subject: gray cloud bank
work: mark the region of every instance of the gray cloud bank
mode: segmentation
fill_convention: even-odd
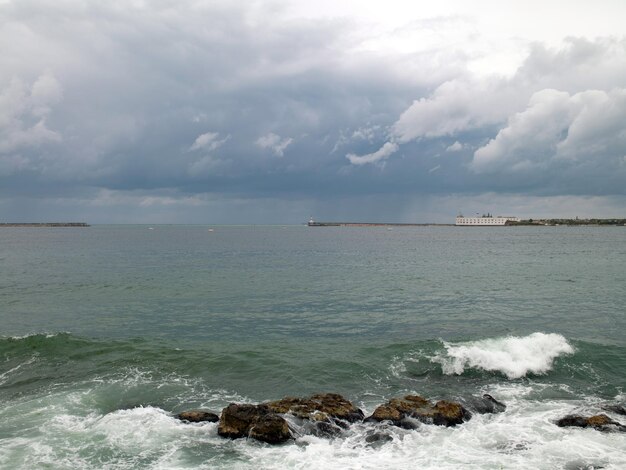
[[[541,197],[552,198],[556,209],[564,207],[562,196],[569,196],[579,208],[581,200],[596,201],[588,207],[613,211],[626,196],[626,42],[625,38],[566,38],[558,49],[529,43],[526,61],[510,76],[472,74],[464,51],[452,48],[410,54],[369,52],[359,47],[362,41],[350,20],[281,20],[279,3],[249,9],[232,2],[101,2],[19,0],[0,6],[0,218],[17,220],[66,215],[98,221],[132,221],[146,213],[149,221],[292,222],[307,219],[313,210],[330,216],[401,220],[433,220],[438,211],[457,211],[463,199],[485,204],[482,194],[506,207],[530,210],[541,205]],[[520,196],[536,202],[536,206],[522,204]]]

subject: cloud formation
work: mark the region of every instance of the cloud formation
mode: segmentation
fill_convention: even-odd
[[[471,167],[478,173],[493,173],[518,174],[533,178],[546,172],[553,174],[567,174],[568,179],[576,176],[576,182],[581,182],[600,169],[605,175],[607,182],[614,180],[617,173],[626,181],[626,170],[623,166],[623,157],[626,153],[626,89],[617,88],[610,91],[590,90],[571,95],[566,92],[548,89],[535,93],[531,98],[526,109],[510,117],[506,126],[484,146],[475,151]]]
[[[382,147],[375,152],[360,156],[350,153],[345,156],[352,164],[357,165],[362,165],[368,163],[373,163],[378,162],[387,158],[393,154],[399,149],[398,145],[392,142],[386,142]]]
[[[0,2],[0,190],[0,219],[58,212],[62,217],[88,207],[107,221],[115,221],[114,206],[123,219],[124,204],[90,204],[90,200],[127,201],[165,217],[156,207],[189,205],[189,211],[167,212],[172,221],[182,214],[216,214],[225,222],[246,222],[231,214],[264,217],[275,213],[275,221],[331,212],[348,220],[366,201],[389,220],[415,217],[411,201],[453,195],[462,200],[482,194],[535,196],[625,197],[624,90],[626,86],[626,38],[618,36],[599,38],[569,37],[560,42],[507,38],[506,47],[514,47],[520,63],[507,63],[507,73],[489,69],[501,46],[488,41],[474,18],[464,15],[411,18],[397,28],[375,30],[346,16],[290,16],[285,2],[208,2],[192,0],[153,2],[108,2],[15,0]]]
[[[30,86],[17,78],[11,79],[4,89],[0,89],[0,155],[18,152],[25,148],[40,147],[46,144],[60,143],[63,137],[58,133],[48,128],[46,121],[51,111],[51,107],[58,103],[62,96],[61,86],[50,72],[44,72]]]
[[[230,134],[220,140],[218,138],[220,133],[212,132],[207,132],[198,136],[190,148],[190,151],[193,151],[202,149],[206,150],[211,151],[215,150],[220,147],[231,138]]]
[[[282,138],[278,135],[271,132],[267,134],[258,138],[255,143],[259,148],[271,150],[276,156],[282,157],[286,148],[293,142],[293,138]]]

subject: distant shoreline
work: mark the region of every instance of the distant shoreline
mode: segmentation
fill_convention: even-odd
[[[626,219],[529,219],[516,222],[507,220],[506,224],[498,225],[503,227],[520,226],[584,226],[622,226],[626,225]],[[462,225],[438,223],[378,223],[356,222],[310,222],[306,225],[310,227],[415,227],[438,226],[480,227],[494,227],[497,225],[483,225],[475,224]]]
[[[613,218],[601,219],[593,218],[595,219],[579,219],[529,219],[516,222],[509,221],[506,225],[511,226],[543,226],[547,225],[552,226],[564,225],[569,226],[621,226],[626,225],[626,219]]]
[[[0,223],[0,228],[5,227],[39,227],[43,228],[48,227],[89,227],[90,225],[86,223],[80,222],[49,222],[47,223]]]
[[[306,225],[313,227],[330,227],[334,226],[347,227],[411,227],[434,226],[454,226],[454,224],[426,223],[375,223],[353,222],[311,222]]]

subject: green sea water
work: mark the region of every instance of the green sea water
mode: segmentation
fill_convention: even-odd
[[[626,227],[396,227],[392,228],[276,226],[94,226],[87,228],[4,228],[0,233],[0,468],[519,468],[626,468],[626,434],[556,427],[554,420],[568,413],[598,413],[605,404],[623,404],[626,399]],[[338,392],[368,412],[392,397],[414,392],[434,400],[444,398],[462,400],[488,392],[508,405],[505,414],[476,416],[456,429],[424,426],[417,430],[385,429],[394,439],[375,446],[367,442],[368,425],[358,424],[332,440],[302,434],[292,443],[276,447],[247,440],[228,441],[217,436],[215,423],[186,425],[173,417],[182,410],[200,407],[218,412],[230,402],[259,402],[289,395],[304,396],[319,392]]]

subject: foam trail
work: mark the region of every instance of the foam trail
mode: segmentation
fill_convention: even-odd
[[[501,372],[511,379],[523,377],[529,373],[538,374],[544,374],[551,369],[554,359],[564,354],[574,354],[574,349],[562,335],[537,332],[524,337],[509,337],[481,340],[455,344],[451,343],[444,343],[446,350],[445,355],[438,355],[431,359],[434,362],[440,363],[445,374],[462,374],[466,368],[473,368]]]

